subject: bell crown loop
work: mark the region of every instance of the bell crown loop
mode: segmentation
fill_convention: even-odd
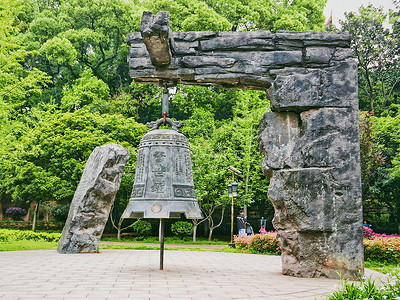
[[[163,124],[164,124],[168,123],[171,127],[171,129],[180,133],[182,133],[182,131],[181,129],[184,125],[184,123],[179,121],[176,121],[172,119],[167,117],[168,118],[161,118],[155,121],[150,122],[146,123],[146,125],[149,129],[146,131],[149,132],[155,130],[156,130]]]

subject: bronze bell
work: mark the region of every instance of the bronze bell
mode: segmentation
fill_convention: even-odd
[[[178,122],[168,118],[164,118],[148,124],[149,129],[142,139],[139,145],[135,177],[134,183],[129,203],[124,212],[121,218],[155,218],[159,219],[172,218],[179,218],[182,213],[189,219],[198,219],[203,217],[197,201],[193,181],[192,168],[189,143],[186,137],[181,132],[182,122]],[[171,125],[172,129],[159,129],[159,126],[164,123]]]

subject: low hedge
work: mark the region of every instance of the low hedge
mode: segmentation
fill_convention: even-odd
[[[368,235],[369,238],[364,238],[364,250],[365,260],[392,263],[400,263],[400,236],[393,235],[389,236],[378,234],[373,235]],[[253,253],[274,254],[280,254],[281,252],[278,243],[276,232],[269,232],[265,234],[261,234],[251,235],[244,237],[235,236],[234,240],[236,248],[246,250],[248,250]]]
[[[254,253],[275,254],[280,255],[281,251],[276,237],[278,232],[268,232],[264,234],[259,234],[244,236],[246,237],[235,236],[234,240],[236,248],[245,250],[249,250]]]
[[[364,239],[364,254],[365,260],[386,262],[389,263],[400,263],[400,237],[375,237],[371,239]]]
[[[34,232],[30,230],[20,230],[4,229],[0,229],[0,242],[7,242],[11,241],[28,240],[39,241],[56,242],[60,239],[61,233],[36,232]]]
[[[32,227],[32,221],[25,221],[5,220],[1,220],[0,223],[0,228],[14,229],[25,230],[30,230]],[[41,221],[37,221],[37,226],[36,224],[38,230],[62,230],[64,225],[63,223]]]

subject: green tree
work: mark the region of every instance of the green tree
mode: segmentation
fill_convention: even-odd
[[[143,9],[137,6],[133,2],[120,0],[115,1],[107,0],[84,1],[72,0],[58,2],[54,5],[41,0],[29,0],[26,5],[33,7],[32,20],[24,35],[24,41],[32,50],[36,50],[38,54],[31,57],[30,63],[48,74],[52,79],[52,93],[48,95],[60,100],[62,88],[72,80],[78,79],[85,70],[90,69],[94,76],[106,83],[112,92],[116,92],[120,87],[129,85],[128,67],[126,61],[129,49],[125,41],[127,34],[133,31],[138,31],[140,24],[140,20]]]
[[[144,126],[137,123],[132,119],[125,118],[120,115],[104,115],[94,114],[81,110],[71,113],[63,113],[53,110],[47,115],[42,118],[42,112],[38,109],[32,109],[31,116],[37,118],[35,127],[22,134],[17,143],[13,145],[16,149],[7,155],[2,163],[4,173],[0,175],[3,188],[7,194],[11,194],[13,199],[30,202],[34,201],[38,206],[41,202],[53,200],[61,202],[69,202],[72,198],[81,177],[85,163],[90,154],[96,146],[102,145],[113,142],[121,145],[134,152],[145,130]]]
[[[26,58],[36,53],[28,50],[21,39],[19,34],[23,25],[20,19],[20,15],[23,10],[23,2],[16,0],[5,0],[0,3],[0,106],[8,104],[8,109],[12,109],[18,112],[26,106],[26,102],[29,97],[40,94],[48,82],[48,76],[37,68],[32,67],[26,64]]]
[[[315,1],[305,0],[297,0],[293,1],[285,0],[248,0],[244,1],[240,0],[233,0],[228,3],[220,0],[180,0],[176,1],[168,0],[160,1],[146,1],[142,4],[154,13],[156,13],[161,10],[166,10],[170,11],[171,19],[171,26],[174,31],[226,31],[249,30],[258,30],[262,29],[267,30],[324,31],[324,19],[323,10],[327,0],[319,0]]]
[[[399,49],[397,43],[389,29],[384,28],[383,23],[386,19],[388,15],[383,12],[383,8],[378,8],[371,5],[366,7],[360,6],[358,14],[351,12],[345,14],[346,20],[340,22],[342,26],[342,31],[348,31],[352,36],[351,47],[353,51],[354,57],[358,60],[359,68],[358,76],[359,80],[359,88],[360,106],[362,110],[366,110],[375,111],[379,113],[388,108],[390,104],[396,101],[395,96],[396,90],[395,88],[400,79],[399,56]]]
[[[380,145],[382,145],[381,152],[386,158],[385,163],[379,171],[380,172],[373,189],[375,197],[376,206],[379,206],[382,212],[382,208],[386,208],[389,215],[389,223],[394,224],[398,224],[399,231],[400,233],[400,150],[400,111],[399,107],[396,113],[394,110],[392,115],[388,115],[377,118],[371,118],[375,123],[373,126],[373,134]]]

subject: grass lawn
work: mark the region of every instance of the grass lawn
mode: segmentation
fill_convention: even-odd
[[[371,269],[377,271],[381,273],[387,274],[389,273],[396,272],[400,274],[400,263],[396,264],[392,263],[393,264],[388,263],[384,263],[377,261],[365,261],[365,268]]]
[[[14,241],[0,242],[0,251],[15,251],[34,250],[49,250],[56,249],[57,247],[57,242],[36,241],[28,240],[21,240],[17,241]]]

